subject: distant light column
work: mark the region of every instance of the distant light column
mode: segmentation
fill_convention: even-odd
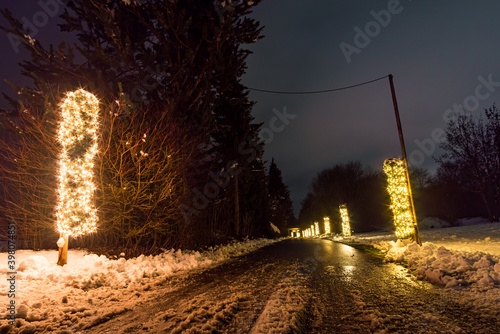
[[[329,217],[324,217],[324,224],[325,230],[325,234],[329,234],[331,233],[330,222]]]
[[[349,237],[351,236],[351,232],[349,218],[346,204],[343,204],[339,206],[339,209],[342,221],[342,226],[343,236],[345,237]]]

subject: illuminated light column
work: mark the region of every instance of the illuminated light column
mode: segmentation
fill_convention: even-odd
[[[57,231],[61,234],[61,238],[58,242],[60,248],[58,265],[64,265],[67,261],[68,236],[79,236],[96,231],[97,216],[93,201],[93,196],[95,188],[93,181],[93,161],[97,151],[97,140],[99,109],[99,102],[94,95],[82,89],[67,93],[62,103],[61,108],[62,119],[59,125],[58,136],[62,149],[59,159],[59,187],[58,191],[59,199],[56,209]]]
[[[314,223],[315,229],[315,235],[319,235],[320,234],[319,227],[319,223],[317,222]]]
[[[406,168],[402,159],[393,158],[385,160],[383,168],[388,177],[388,189],[391,201],[390,207],[393,213],[394,218],[394,222],[396,229],[395,234],[400,239],[415,238],[415,223],[410,198],[410,192],[406,176]]]
[[[312,238],[314,235],[315,237],[315,228],[313,223],[310,228]]]
[[[330,222],[329,217],[324,217],[324,224],[325,230],[325,234],[329,234],[331,233]]]
[[[339,206],[339,209],[342,221],[342,226],[343,236],[345,237],[349,237],[351,236],[351,232],[349,219],[348,212],[346,204],[343,204]]]

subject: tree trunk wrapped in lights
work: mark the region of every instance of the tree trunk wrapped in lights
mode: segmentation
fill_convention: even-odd
[[[329,217],[324,217],[324,222],[325,234],[330,234],[331,232],[330,222]]]
[[[413,212],[411,204],[410,191],[407,180],[405,162],[401,159],[394,158],[385,160],[383,168],[388,177],[388,191],[391,199],[391,203],[390,207],[393,213],[394,218],[394,222],[396,229],[395,233],[398,238],[401,239],[413,238],[415,234],[415,224]]]
[[[346,204],[343,204],[339,206],[339,209],[342,221],[342,226],[343,236],[346,237],[350,237],[351,235],[350,223],[349,219],[348,212]]]
[[[94,204],[94,194],[95,186],[93,182],[93,175],[94,159],[97,152],[97,133],[99,125],[99,102],[94,95],[81,89],[75,91],[67,93],[66,97],[61,106],[62,118],[59,127],[58,139],[62,147],[59,162],[59,202],[56,209],[57,229],[61,235],[59,260],[58,264],[62,265],[66,264],[68,241],[68,236],[79,236],[96,231],[97,216]]]
[[[56,210],[57,224],[57,229],[61,234],[71,236],[78,236],[96,231],[97,216],[93,201],[93,195],[95,188],[93,181],[93,174],[94,158],[97,152],[97,139],[99,108],[99,102],[94,95],[81,89],[76,91],[68,93],[61,107],[62,113],[62,120],[60,124],[58,139],[62,146],[62,151],[60,157],[59,184],[59,203]]]
[[[315,231],[315,235],[319,235],[320,234],[319,227],[319,223],[317,222],[314,223]]]

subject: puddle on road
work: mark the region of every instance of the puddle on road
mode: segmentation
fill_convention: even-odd
[[[357,267],[349,265],[350,266],[327,266],[326,265],[325,270],[330,273],[337,277],[346,282],[351,282],[352,280]]]
[[[326,266],[325,271],[341,280],[345,282],[351,283],[355,280],[362,281],[369,279],[370,275],[366,276],[358,266],[348,265],[343,266],[339,265],[335,266]],[[408,270],[403,267],[399,265],[391,264],[384,264],[384,266],[377,269],[383,271],[379,275],[381,274],[383,278],[388,278],[392,277],[403,281],[408,284],[412,286],[417,286],[421,288],[423,287],[421,282],[416,279],[414,275],[408,273]]]
[[[409,272],[406,268],[400,265],[395,264],[391,263],[387,263],[389,264],[385,264],[385,267],[390,274],[395,277],[399,279],[402,279],[408,283],[413,286],[417,286],[422,287],[422,282],[418,281],[414,275],[410,273]]]

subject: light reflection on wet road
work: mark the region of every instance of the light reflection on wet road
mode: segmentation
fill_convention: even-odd
[[[401,266],[391,263],[385,263],[379,258],[345,245],[326,240],[314,239],[310,240],[294,240],[297,248],[302,248],[305,253],[310,253],[316,260],[310,283],[314,301],[308,331],[315,333],[458,333],[500,333],[500,326],[497,318],[488,318],[481,314],[476,314],[464,305],[459,304],[446,296],[444,289],[426,282],[418,281]]]

